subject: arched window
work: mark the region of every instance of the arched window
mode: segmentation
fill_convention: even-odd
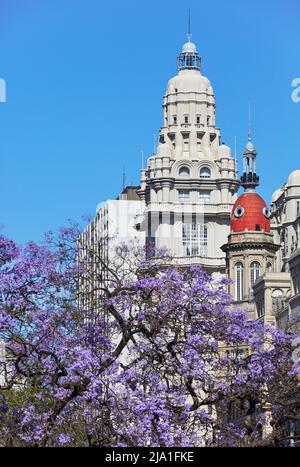
[[[201,167],[200,174],[200,178],[210,178],[211,176],[211,170],[207,167],[203,167],[202,169]]]
[[[256,261],[255,261],[251,263],[250,268],[250,296],[252,299],[253,295],[253,288],[254,284],[260,275],[260,263]]]
[[[243,299],[243,285],[244,279],[243,268],[243,264],[239,262],[235,266],[235,292],[236,298],[235,296],[236,301],[242,301]]]
[[[179,176],[182,177],[188,177],[190,175],[190,171],[188,167],[184,166],[180,168],[179,171]]]

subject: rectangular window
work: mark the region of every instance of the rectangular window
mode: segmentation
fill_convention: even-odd
[[[241,263],[237,263],[235,267],[235,289],[236,301],[242,301],[243,299],[244,276],[243,271],[243,266]]]
[[[187,190],[179,190],[178,193],[178,198],[179,202],[184,203],[189,202],[190,196],[190,192]]]
[[[188,116],[184,116],[184,123],[187,124],[189,123],[189,119]]]
[[[196,123],[199,124],[201,123],[201,117],[198,115],[196,118]]]
[[[173,117],[173,124],[176,125],[177,123],[177,117],[175,114]]]
[[[199,199],[201,203],[206,204],[210,202],[210,191],[200,191],[199,194]]]
[[[183,224],[182,229],[182,236],[183,256],[207,256],[208,252],[208,242],[207,227],[202,224],[198,224],[192,223],[194,224]]]

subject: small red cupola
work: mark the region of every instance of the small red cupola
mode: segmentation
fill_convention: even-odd
[[[254,191],[246,191],[238,198],[233,207],[231,218],[231,232],[256,231],[263,231],[269,233],[270,231],[270,212],[265,202],[259,194]]]
[[[252,142],[250,106],[249,108],[249,119],[248,142],[243,154],[243,175],[241,176],[240,183],[246,191],[238,198],[233,207],[231,217],[231,232],[243,232],[247,231],[256,232],[265,232],[270,233],[270,211],[262,197],[254,190],[259,184],[259,177],[256,172],[256,164],[257,152]]]

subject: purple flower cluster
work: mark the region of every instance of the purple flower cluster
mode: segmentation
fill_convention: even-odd
[[[22,248],[0,236],[0,343],[1,357],[0,390],[0,435],[6,445],[45,446],[159,446],[248,445],[262,443],[262,421],[267,411],[271,414],[274,437],[267,441],[270,445],[276,441],[297,409],[297,403],[287,403],[297,394],[299,369],[290,357],[292,336],[260,322],[249,321],[245,313],[232,307],[230,295],[226,292],[227,279],[216,282],[198,266],[183,270],[171,265],[171,258],[167,252],[134,251],[124,246],[119,254],[125,265],[130,264],[130,272],[122,275],[119,263],[114,271],[91,268],[78,263],[78,230],[74,226],[60,231],[58,238],[49,232],[44,245],[29,244]],[[88,293],[81,288],[84,283],[89,283]]]

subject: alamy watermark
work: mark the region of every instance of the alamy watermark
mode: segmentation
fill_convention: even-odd
[[[6,101],[6,81],[2,78],[0,78],[0,103],[5,103]]]
[[[292,101],[295,103],[299,103],[300,101],[300,78],[296,78],[292,80],[291,86],[294,88],[291,95]]]

